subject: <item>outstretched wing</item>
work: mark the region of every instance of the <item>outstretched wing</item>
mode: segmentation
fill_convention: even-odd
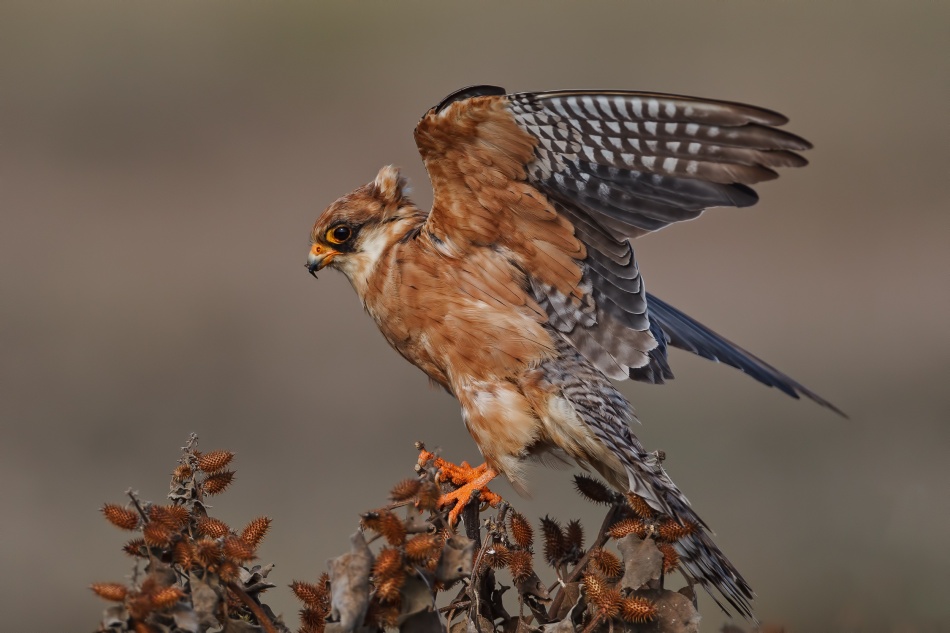
[[[650,351],[667,341],[650,322],[646,294],[630,240],[674,222],[693,219],[710,206],[749,206],[758,199],[749,185],[777,177],[773,168],[806,164],[794,151],[809,148],[808,142],[773,127],[785,123],[785,117],[767,110],[739,104],[649,93],[571,91],[506,95],[501,88],[479,86],[456,92],[425,114],[414,134],[434,188],[434,204],[424,229],[446,254],[463,257],[474,249],[491,249],[506,256],[512,270],[487,269],[477,274],[508,277],[491,281],[516,284],[542,308],[550,324],[605,374],[618,380],[651,363]]]

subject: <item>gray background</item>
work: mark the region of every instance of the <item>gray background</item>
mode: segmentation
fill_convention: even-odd
[[[647,447],[667,450],[669,472],[718,534],[718,543],[757,590],[759,616],[798,631],[948,631],[949,512],[948,292],[948,5],[944,3],[809,2],[363,3],[168,2],[4,2],[0,10],[0,381],[3,625],[4,630],[93,630],[104,605],[85,588],[91,581],[121,579],[130,569],[121,533],[106,524],[97,509],[131,486],[159,501],[186,435],[197,430],[205,447],[237,451],[237,484],[216,503],[216,514],[236,526],[261,513],[276,519],[261,558],[278,563],[270,604],[294,621],[297,607],[285,585],[293,578],[315,579],[355,527],[358,512],[380,504],[392,482],[411,474],[413,440],[422,438],[454,459],[478,459],[454,402],[388,348],[340,274],[313,279],[303,269],[311,222],[332,199],[373,178],[382,163],[403,165],[424,207],[432,198],[410,134],[419,116],[447,93],[469,83],[495,83],[514,91],[590,87],[668,91],[751,102],[787,113],[791,130],[813,140],[812,165],[759,188],[763,201],[751,210],[721,210],[639,241],[635,247],[650,289],[819,391],[851,414],[847,422],[808,402],[796,402],[735,372],[677,352],[672,359],[679,379],[666,387],[624,384],[645,423],[638,431]],[[531,501],[512,500],[529,516],[583,517],[592,530],[601,516],[570,492],[570,472],[536,470]],[[721,619],[704,599],[707,632]]]

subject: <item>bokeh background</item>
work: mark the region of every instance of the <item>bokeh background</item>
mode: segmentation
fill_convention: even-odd
[[[94,630],[103,605],[86,587],[92,581],[123,579],[132,566],[119,549],[124,536],[104,522],[98,508],[133,486],[147,499],[162,500],[180,445],[196,430],[204,447],[236,450],[237,482],[217,503],[216,514],[236,526],[261,513],[276,519],[261,559],[277,563],[269,604],[296,621],[289,580],[317,578],[327,559],[343,550],[361,511],[380,504],[392,483],[411,474],[416,438],[458,460],[479,458],[454,402],[388,348],[340,274],[311,278],[303,268],[311,222],[330,201],[372,178],[383,163],[401,164],[426,207],[432,197],[410,133],[424,111],[458,86],[491,82],[515,91],[584,87],[647,89],[744,101],[780,110],[793,119],[789,129],[814,141],[810,166],[760,187],[761,204],[748,210],[719,210],[636,243],[640,264],[652,291],[787,371],[850,412],[847,422],[808,402],[796,402],[729,369],[674,352],[677,381],[665,387],[624,384],[644,423],[638,431],[647,447],[667,450],[669,472],[718,534],[718,542],[756,589],[759,616],[795,631],[950,631],[950,493],[950,328],[949,102],[950,4],[932,2],[365,2],[5,2],[0,7],[0,475],[3,629],[21,631]],[[515,505],[530,516],[582,517],[594,530],[601,516],[571,492],[570,472],[536,470],[533,498]],[[704,597],[705,631],[717,630],[722,618]]]

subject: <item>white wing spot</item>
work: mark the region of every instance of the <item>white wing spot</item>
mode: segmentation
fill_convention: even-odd
[[[672,157],[667,157],[663,162],[663,169],[668,172],[674,172],[679,159]]]
[[[636,163],[636,155],[632,154],[621,154],[621,159],[626,165],[630,166],[634,166]]]
[[[670,142],[666,143],[666,145],[667,149],[674,152],[678,151],[681,144],[681,143],[677,141],[675,142]]]
[[[619,123],[612,121],[610,122],[606,122],[607,128],[611,131],[615,133],[620,133],[621,129]]]
[[[658,116],[659,110],[659,102],[655,99],[650,99],[648,102],[648,112],[651,117],[655,117]]]
[[[638,98],[634,98],[632,102],[633,109],[634,115],[638,118],[642,118],[642,101]]]
[[[657,130],[657,123],[653,121],[648,121],[643,124],[647,132],[652,135],[655,135]]]
[[[611,162],[611,164],[614,160],[614,154],[613,152],[609,150],[601,149],[601,153],[604,158],[605,158],[607,162]]]
[[[687,163],[686,171],[688,174],[695,175],[698,171],[698,165],[697,161],[692,161],[692,160]]]
[[[619,96],[614,98],[614,103],[615,107],[620,114],[626,116],[629,114],[629,110],[627,108],[626,102],[623,97]]]
[[[656,157],[652,156],[643,156],[641,160],[644,166],[648,169],[653,169],[655,163]]]
[[[697,142],[691,142],[688,146],[688,152],[693,155],[698,154],[701,147],[701,144]]]
[[[657,151],[658,144],[657,141],[653,140],[647,140],[646,143],[647,146],[650,151],[655,152]]]
[[[719,127],[715,126],[713,126],[709,128],[708,135],[710,138],[714,138],[718,136],[720,132],[720,131]]]
[[[671,134],[675,133],[678,126],[678,124],[676,123],[668,123],[666,124],[665,124],[664,128],[666,132]]]
[[[691,123],[686,125],[685,131],[687,135],[691,136],[695,136],[699,129],[699,125],[695,123]]]
[[[665,107],[665,114],[669,117],[673,117],[676,113],[676,107],[674,103],[668,102]]]

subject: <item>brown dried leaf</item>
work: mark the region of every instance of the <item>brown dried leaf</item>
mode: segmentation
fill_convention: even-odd
[[[350,633],[362,624],[369,604],[369,577],[373,563],[373,556],[359,530],[351,538],[351,551],[329,561],[331,581],[331,603],[333,616],[338,618],[342,632]]]
[[[636,590],[644,586],[651,580],[659,579],[662,573],[663,557],[652,539],[641,540],[635,534],[631,534],[618,541],[618,546],[624,561],[625,571],[621,583],[621,588]]]

